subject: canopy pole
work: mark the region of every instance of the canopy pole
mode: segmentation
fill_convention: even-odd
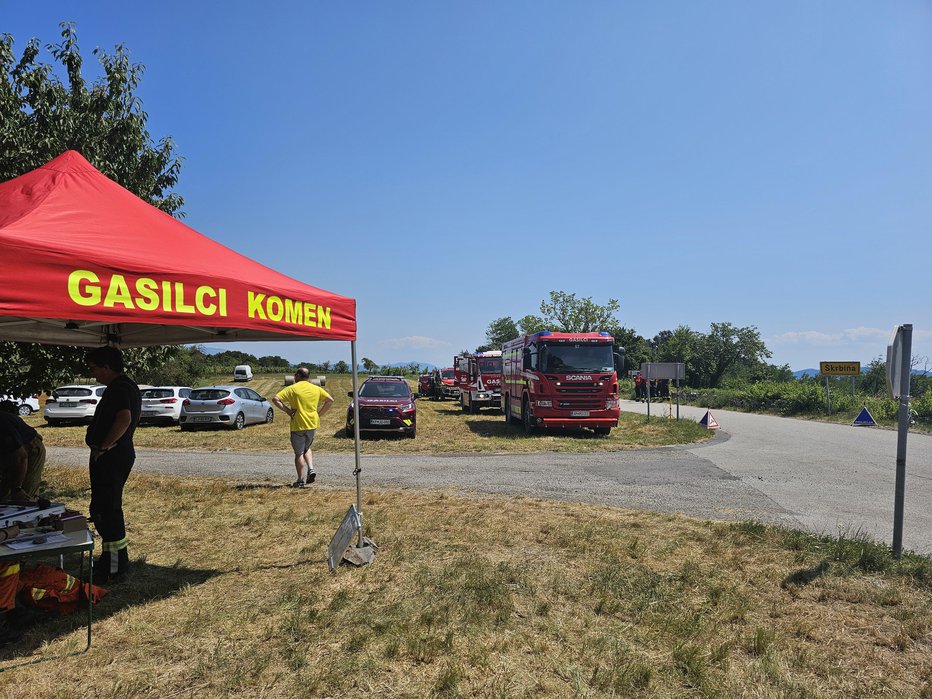
[[[358,390],[357,359],[356,348],[356,341],[352,339],[351,344],[352,374],[353,396],[354,430],[355,454],[355,467],[354,474],[356,478],[357,504],[357,511],[359,515],[360,526],[358,533],[358,547],[362,547],[363,530],[362,525],[362,497],[360,440]]]

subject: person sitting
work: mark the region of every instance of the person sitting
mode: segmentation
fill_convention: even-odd
[[[18,416],[18,406],[13,401],[1,401],[0,406],[0,501],[9,501],[19,503],[26,503],[34,501],[39,489],[46,459],[46,451],[41,435]]]

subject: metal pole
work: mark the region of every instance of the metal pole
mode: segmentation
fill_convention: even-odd
[[[899,416],[897,447],[895,489],[893,545],[893,554],[895,558],[901,557],[905,496],[906,459],[907,439],[909,424],[909,414],[912,324],[903,324],[902,329],[902,351],[900,371],[900,379],[901,393],[899,397]]]
[[[677,405],[676,418],[678,422],[680,419],[679,409],[680,407],[680,380],[678,376],[676,381],[677,397]]]
[[[651,363],[647,363],[646,381],[647,401],[647,421],[651,420],[650,419],[651,393],[650,386],[650,373]]]
[[[361,468],[360,440],[359,419],[358,386],[356,343],[354,339],[351,344],[352,373],[353,395],[355,455],[355,467],[354,474],[356,478],[357,504],[357,509],[360,525],[358,533],[358,547],[362,547],[363,530],[362,523],[362,503]]]
[[[830,395],[829,378],[827,374],[825,378],[826,398],[827,404],[828,414],[832,414],[831,400]]]

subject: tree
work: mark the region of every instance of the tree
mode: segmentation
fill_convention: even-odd
[[[759,332],[755,326],[739,328],[729,323],[712,323],[708,334],[704,336],[700,346],[701,350],[703,372],[710,388],[719,387],[724,376],[731,370],[741,367],[746,368],[773,356],[759,336]]]
[[[539,316],[529,314],[521,318],[517,323],[520,333],[525,334],[533,334],[542,330],[548,329],[546,321]]]
[[[641,363],[651,361],[652,354],[650,345],[647,340],[638,334],[634,329],[630,329],[623,327],[618,327],[613,333],[616,346],[625,348],[625,368],[631,370],[639,370]]]
[[[577,299],[575,294],[570,294],[560,291],[550,291],[550,302],[541,301],[540,310],[545,323],[551,325],[550,329],[563,332],[583,332],[606,331],[611,332],[617,328],[619,324],[615,315],[620,307],[617,300],[611,299],[604,305],[595,304],[590,297]]]
[[[337,373],[344,374],[349,372],[349,367],[348,363],[344,360],[338,360],[334,366],[334,372]]]
[[[140,197],[169,214],[177,214],[184,202],[181,196],[170,191],[178,181],[182,161],[174,152],[175,145],[169,136],[154,143],[147,129],[148,117],[136,92],[145,69],[143,65],[131,62],[128,51],[121,43],[110,54],[95,48],[94,52],[104,74],[89,84],[82,74],[83,61],[73,23],[61,23],[61,43],[45,47],[67,74],[67,85],[54,73],[51,65],[40,61],[40,42],[34,38],[27,42],[18,61],[14,59],[14,38],[9,34],[0,35],[0,67],[4,76],[0,88],[0,181],[5,181],[34,169],[69,149],[77,150],[103,173]]]
[[[365,357],[362,359],[362,363],[364,371],[368,373],[374,373],[378,368],[378,364],[371,359]]]
[[[100,171],[140,197],[169,214],[178,215],[184,199],[172,191],[180,175],[181,159],[174,154],[174,142],[167,137],[154,144],[147,129],[147,115],[136,92],[145,67],[131,62],[125,46],[117,45],[112,53],[94,50],[104,74],[89,84],[82,74],[83,63],[73,23],[62,23],[61,43],[46,47],[67,75],[67,85],[55,73],[52,66],[40,60],[40,43],[36,38],[26,42],[20,59],[15,58],[13,36],[0,34],[0,181],[11,179],[38,167],[69,149],[79,150]],[[84,349],[0,341],[0,354],[7,364],[0,372],[4,388],[22,395],[47,389],[85,373]],[[179,354],[174,348],[149,348],[126,352],[127,367],[139,376]]]
[[[491,322],[486,332],[486,337],[489,349],[500,349],[502,345],[511,340],[517,338],[520,334],[517,326],[511,317],[501,317]]]

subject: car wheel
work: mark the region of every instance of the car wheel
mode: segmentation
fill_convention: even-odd
[[[601,436],[609,436],[611,428],[607,427],[596,427],[592,429],[596,435]]]
[[[194,430],[194,427],[189,425],[184,424],[180,424],[180,428],[182,432],[189,432]]]
[[[242,430],[245,426],[245,419],[244,414],[241,412],[236,415],[233,425],[235,430]]]
[[[274,413],[273,409],[269,408],[266,415],[266,420],[264,421],[268,424],[269,424],[273,423],[274,419]]]
[[[416,428],[412,428],[409,432],[406,433],[406,437],[410,439],[415,439],[416,437]]]
[[[535,425],[530,410],[528,400],[525,398],[522,404],[522,422],[524,433],[529,436],[533,434],[535,429]]]
[[[18,408],[18,413],[21,417],[25,417],[31,415],[33,411],[29,405],[25,404],[21,404]]]
[[[351,425],[346,425],[344,429],[344,436],[351,439],[355,437],[354,431]]]

